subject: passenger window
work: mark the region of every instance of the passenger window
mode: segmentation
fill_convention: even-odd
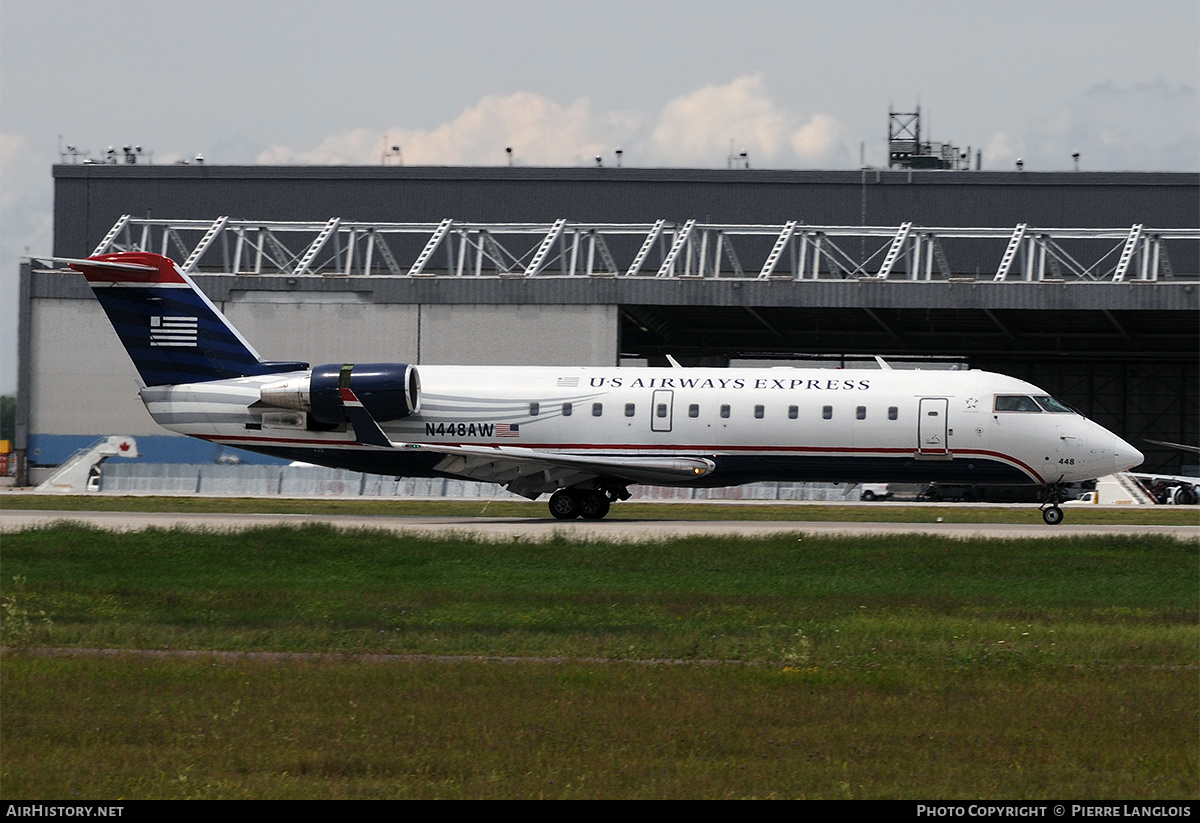
[[[1015,395],[997,395],[995,399],[995,411],[1018,412],[1040,412],[1041,410],[1031,397]]]
[[[763,405],[756,405],[754,408],[754,417],[757,419],[763,419],[765,410]]]
[[[656,416],[659,418],[667,418],[667,404],[661,403],[656,405]]]
[[[571,416],[573,408],[572,403],[563,403],[562,410],[562,414],[564,417]]]
[[[699,404],[690,404],[688,410],[688,416],[691,418],[699,418]]]
[[[858,406],[856,409],[856,417],[859,421],[865,419],[866,415],[866,406]]]
[[[728,404],[724,404],[720,406],[720,417],[726,419],[730,417],[731,408]]]
[[[788,408],[788,419],[798,419],[798,406],[794,405],[790,405]]]
[[[888,408],[888,420],[898,420],[898,407],[893,406]]]
[[[625,417],[635,417],[635,403],[627,403],[625,406]]]
[[[592,417],[598,417],[602,416],[603,410],[602,403],[596,403],[592,405]]]
[[[537,402],[531,402],[529,408],[529,416],[538,416],[540,409],[540,404]]]
[[[832,418],[832,406],[827,405],[822,408],[822,418],[828,420]]]

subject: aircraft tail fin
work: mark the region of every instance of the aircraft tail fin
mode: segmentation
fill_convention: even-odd
[[[123,252],[82,259],[48,258],[66,264],[85,276],[146,385],[168,385],[209,381],[306,369],[306,362],[266,362],[197,286],[170,258],[148,252]]]

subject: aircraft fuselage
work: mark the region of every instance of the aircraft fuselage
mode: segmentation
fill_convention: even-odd
[[[661,485],[720,486],[759,481],[913,482],[1044,485],[1089,479],[1119,470],[1141,456],[1109,431],[1069,410],[1049,412],[1035,405],[1024,411],[1011,402],[998,404],[997,397],[1043,398],[1046,394],[1030,384],[1001,375],[976,371],[848,370],[819,369],[692,369],[420,366],[420,411],[380,425],[387,437],[400,443],[530,449],[552,454],[698,456],[715,462],[712,472]],[[142,389],[149,412],[164,428],[223,444],[328,466],[404,476],[463,476],[437,466],[445,461],[440,453],[379,447],[360,442],[353,427],[316,424],[305,414],[261,405],[262,388],[304,376],[303,372]]]

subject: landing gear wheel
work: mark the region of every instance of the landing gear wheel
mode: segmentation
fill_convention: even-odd
[[[1064,514],[1062,509],[1056,505],[1043,509],[1042,513],[1043,519],[1046,524],[1051,526],[1060,524],[1064,518]]]
[[[582,518],[590,520],[599,520],[604,518],[609,512],[611,504],[607,496],[599,491],[585,491],[580,493],[578,497],[580,514]]]
[[[579,498],[569,490],[562,489],[553,494],[549,500],[549,508],[552,515],[558,520],[569,520],[577,517],[582,513]]]

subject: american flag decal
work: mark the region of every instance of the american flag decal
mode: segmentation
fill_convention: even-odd
[[[198,318],[181,316],[150,316],[150,347],[197,347]]]
[[[578,386],[580,377],[559,377],[556,382],[557,387],[568,387],[573,388]]]
[[[497,424],[495,429],[496,437],[519,437],[519,424]]]

